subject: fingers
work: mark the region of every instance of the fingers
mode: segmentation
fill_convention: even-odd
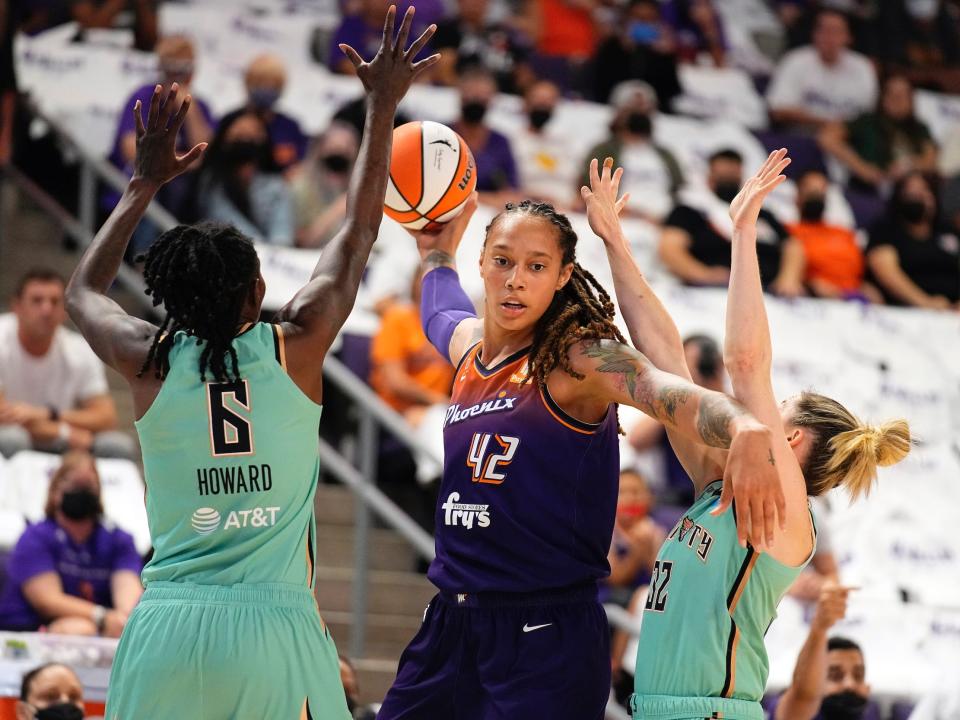
[[[396,6],[392,4],[388,9],[386,14],[380,48],[380,52],[386,52],[392,49],[392,43],[394,35],[394,30]]]
[[[629,201],[630,195],[628,191],[618,200],[615,206],[615,210],[619,216],[623,210],[626,206]]]
[[[349,45],[341,43],[339,47],[344,54],[351,62],[355,68],[359,68],[364,62],[364,61],[354,48]]]
[[[591,189],[596,190],[600,187],[600,176],[598,172],[598,160],[594,158],[590,161],[589,172],[589,176]]]
[[[412,4],[407,10],[403,18],[398,36],[395,44],[393,48],[394,52],[403,54],[407,44],[410,29],[415,12],[415,8]]]
[[[171,129],[174,134],[178,133],[184,122],[192,102],[192,98],[188,93],[184,98],[172,122]]]
[[[609,185],[611,178],[611,174],[613,163],[613,159],[610,157],[606,157],[604,161],[601,175],[600,179],[602,184]]]
[[[202,156],[208,145],[208,144],[204,142],[194,146],[191,150],[181,157],[177,158],[177,162],[181,169],[185,169]]]
[[[715,508],[711,511],[711,515],[718,516],[725,512],[731,505],[733,497],[731,478],[725,475],[723,482],[721,494],[719,501]]]
[[[618,193],[619,189],[619,185],[621,181],[624,172],[622,167],[618,167],[613,173],[610,186],[615,197]]]
[[[436,32],[437,26],[432,24],[417,38],[407,51],[405,54],[405,58],[412,61],[423,48]]]
[[[173,83],[170,90],[161,107],[158,122],[158,127],[165,130],[168,126],[170,118],[173,113],[173,107],[177,100],[179,89],[178,83]]]
[[[437,53],[415,63],[411,66],[414,71],[414,77],[415,77],[425,70],[439,62],[441,55]]]
[[[581,186],[580,191],[581,196],[585,203],[594,193],[586,186]]]
[[[736,524],[738,541],[742,548],[746,548],[751,527],[751,514],[749,504],[745,502],[738,502],[734,507],[736,518]]]
[[[162,86],[158,84],[155,87],[154,92],[151,98],[148,116],[147,129],[153,130],[157,125],[157,121],[160,105],[160,98],[162,91]]]
[[[139,138],[145,134],[146,130],[144,126],[142,115],[142,102],[138,99],[135,103],[133,110],[136,130],[136,137]]]
[[[757,497],[752,499],[750,503],[750,510],[751,524],[749,532],[749,539],[751,543],[757,550],[762,552],[766,551],[769,547],[765,530],[765,514],[764,503],[762,498]]]
[[[763,503],[763,518],[764,532],[766,540],[766,544],[768,548],[773,547],[775,540],[775,531],[777,523],[776,506],[772,500],[767,499]]]
[[[779,521],[779,527],[781,531],[786,531],[786,519],[787,509],[785,499],[780,483],[776,483],[775,487],[774,500]]]

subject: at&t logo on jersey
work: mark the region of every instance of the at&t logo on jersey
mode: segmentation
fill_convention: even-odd
[[[221,525],[223,518],[220,512],[213,508],[207,507],[196,509],[191,518],[191,525],[196,532],[201,535],[206,535],[221,529],[225,531],[233,529],[250,528],[261,528],[274,526],[281,508],[277,506],[259,507],[243,510],[230,511]]]
[[[460,503],[460,493],[452,492],[441,506],[444,511],[444,526],[461,526],[472,530],[474,524],[481,528],[489,527],[490,523],[489,505],[481,504]]]

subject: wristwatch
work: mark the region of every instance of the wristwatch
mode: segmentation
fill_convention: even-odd
[[[104,627],[107,610],[104,606],[99,605],[95,605],[91,618],[95,625],[98,634],[102,634]]]
[[[48,405],[48,410],[50,414],[49,421],[57,422],[60,418],[60,413],[57,407],[51,404],[52,405]]]

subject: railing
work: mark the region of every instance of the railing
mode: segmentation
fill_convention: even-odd
[[[332,474],[352,491],[357,500],[355,514],[352,598],[352,618],[349,652],[354,657],[363,657],[365,653],[369,567],[368,541],[372,512],[400,535],[423,558],[429,561],[435,557],[433,538],[426,532],[375,485],[380,429],[388,431],[410,449],[442,465],[442,459],[413,433],[404,418],[389,407],[362,381],[337,359],[328,355],[324,361],[324,377],[346,394],[356,405],[358,413],[357,458],[352,462],[322,438],[319,442],[319,451],[324,470]],[[35,106],[28,105],[31,112],[51,130],[79,161],[78,217],[74,216],[14,165],[2,170],[27,196],[59,223],[63,230],[82,247],[90,245],[95,235],[97,215],[97,183],[102,182],[122,193],[129,179],[111,164],[85,150],[62,125],[45,115]],[[127,265],[121,265],[117,281],[140,302],[145,312],[153,312],[152,304],[144,291],[145,285],[139,273]],[[638,633],[638,621],[618,606],[606,605],[607,615],[611,625],[633,634]],[[145,213],[161,232],[178,225],[176,218],[156,202],[152,202]],[[607,707],[606,718],[622,720],[630,716],[612,700]]]

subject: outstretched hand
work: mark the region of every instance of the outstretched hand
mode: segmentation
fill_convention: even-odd
[[[784,147],[772,152],[757,173],[747,181],[731,203],[729,212],[735,228],[752,227],[756,222],[761,208],[765,199],[772,191],[787,179],[782,173],[791,161]]]
[[[136,155],[134,165],[134,177],[151,181],[159,187],[187,170],[191,164],[200,158],[208,143],[200,143],[181,156],[177,155],[176,147],[178,135],[191,105],[191,95],[187,95],[178,103],[179,85],[174,83],[165,98],[161,84],[155,87],[150,103],[146,125],[143,120],[141,102],[137,101],[133,109],[136,128]]]
[[[364,60],[354,48],[346,44],[339,44],[340,49],[352,63],[365,89],[372,97],[399,103],[416,77],[439,61],[441,55],[437,53],[415,63],[415,56],[420,52],[436,31],[436,25],[431,25],[405,50],[415,10],[413,6],[407,9],[398,34],[394,39],[394,28],[396,7],[391,5],[387,12],[381,43],[376,56],[368,62]]]
[[[425,260],[433,253],[438,252],[454,257],[469,223],[478,206],[478,194],[475,190],[467,199],[462,212],[452,220],[446,223],[437,231],[425,231],[407,230],[416,240],[421,259]]]
[[[606,242],[615,238],[620,229],[619,216],[629,199],[629,192],[618,199],[619,187],[623,172],[622,166],[613,171],[614,160],[608,156],[603,163],[602,173],[598,173],[598,160],[595,158],[591,160],[589,169],[590,187],[582,186],[580,191],[587,208],[587,217],[590,227],[596,235]]]

